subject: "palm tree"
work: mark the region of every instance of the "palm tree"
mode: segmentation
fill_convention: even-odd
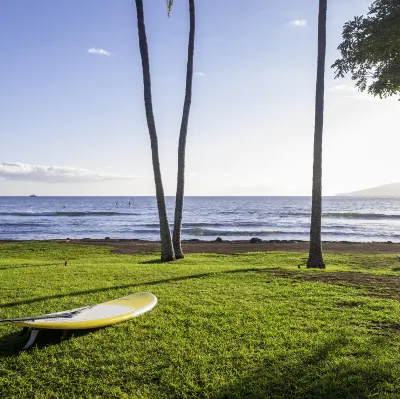
[[[188,56],[186,78],[186,84],[185,97],[180,132],[178,151],[178,164],[177,185],[175,211],[173,238],[173,244],[176,258],[184,258],[184,256],[181,245],[181,234],[183,210],[184,192],[185,155],[187,131],[191,103],[192,91],[193,67],[195,28],[195,9],[194,0],[189,0],[189,8],[190,24],[188,46]]]
[[[137,13],[138,33],[143,75],[144,99],[147,123],[150,137],[151,145],[153,167],[156,190],[156,194],[160,226],[161,252],[161,261],[171,261],[175,259],[174,249],[172,244],[171,235],[167,214],[163,187],[160,166],[158,151],[158,142],[152,105],[151,84],[149,59],[147,41],[144,19],[143,0],[135,0]]]
[[[312,204],[312,210],[310,232],[310,242],[309,255],[307,263],[307,268],[325,268],[322,252],[321,231],[322,205],[322,146],[323,124],[324,102],[324,89],[325,67],[326,45],[327,0],[319,0],[318,37],[318,48],[317,71],[316,90],[315,113],[314,151],[313,166]]]

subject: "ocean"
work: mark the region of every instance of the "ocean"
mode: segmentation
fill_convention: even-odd
[[[159,229],[157,207],[155,197],[0,197],[0,240],[31,240],[81,238],[101,238],[159,240]],[[182,239],[215,240],[218,236],[225,240],[246,240],[256,237],[266,240],[309,240],[309,233],[311,202],[311,197],[186,197],[182,233]],[[324,241],[379,242],[391,241],[400,243],[400,198],[323,197],[323,218],[322,235]],[[174,197],[166,197],[170,224],[173,224]]]

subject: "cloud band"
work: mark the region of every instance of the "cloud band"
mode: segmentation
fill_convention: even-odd
[[[10,163],[4,162],[0,164],[0,177],[7,180],[20,181],[32,181],[48,183],[81,183],[126,179],[132,178],[132,176],[125,176],[109,174],[98,173],[83,169],[63,166],[54,166],[32,165],[21,163]]]

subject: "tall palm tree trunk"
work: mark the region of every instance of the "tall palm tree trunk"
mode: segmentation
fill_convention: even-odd
[[[175,212],[173,238],[173,242],[176,258],[183,258],[184,256],[181,245],[181,233],[183,212],[184,192],[185,164],[185,157],[186,143],[188,124],[191,103],[192,93],[193,67],[195,28],[195,9],[194,0],[189,0],[189,5],[190,25],[188,47],[188,55],[186,79],[186,85],[185,96],[178,148],[178,165],[177,184]]]
[[[163,187],[160,166],[158,151],[158,143],[154,117],[152,103],[150,70],[147,40],[144,19],[143,0],[135,0],[137,13],[138,33],[143,75],[144,97],[147,123],[150,137],[151,145],[153,167],[155,184],[160,226],[161,252],[161,261],[171,261],[175,259],[174,249],[172,244],[171,235],[167,214]]]
[[[315,114],[314,149],[313,168],[312,203],[312,210],[310,232],[310,242],[309,255],[307,263],[307,268],[325,268],[322,252],[321,231],[322,207],[322,143],[323,129],[324,107],[324,90],[325,68],[326,42],[327,0],[319,0],[318,37],[318,49],[317,72],[316,91]]]

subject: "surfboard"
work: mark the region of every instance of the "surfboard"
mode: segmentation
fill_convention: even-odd
[[[30,340],[23,349],[27,349],[32,345],[36,338],[38,331],[44,329],[71,330],[101,328],[129,320],[151,310],[157,304],[157,297],[150,293],[144,292],[130,295],[103,303],[76,309],[38,316],[0,320],[0,322],[7,322],[13,325],[21,326],[32,331]]]
[[[157,299],[153,294],[144,292],[130,295],[103,303],[91,306],[38,316],[16,319],[9,319],[11,324],[26,327],[38,329],[60,329],[65,330],[98,328],[107,326],[128,320],[140,315],[152,309],[157,304]]]

